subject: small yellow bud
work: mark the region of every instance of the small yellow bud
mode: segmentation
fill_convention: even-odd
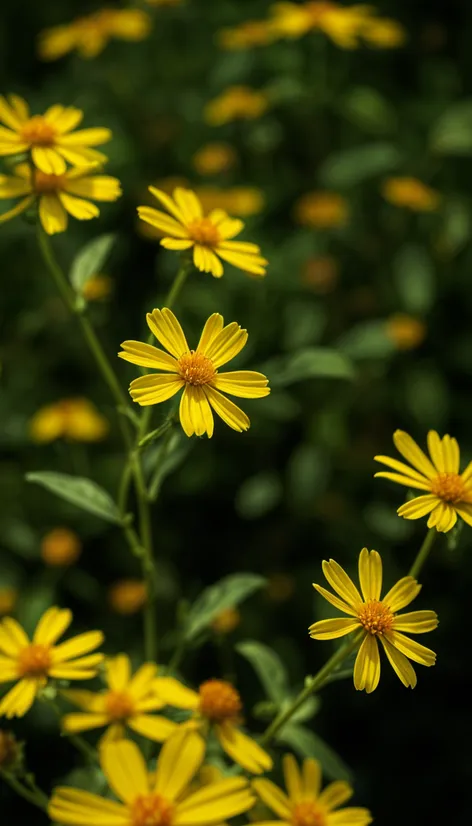
[[[80,540],[76,533],[66,528],[58,527],[48,532],[43,538],[41,544],[41,558],[46,565],[53,566],[60,566],[71,565],[76,562],[80,555],[82,548]]]
[[[14,610],[18,597],[18,593],[16,589],[12,587],[0,587],[0,616],[10,615]]]
[[[214,632],[221,635],[225,635],[230,633],[240,624],[241,616],[238,610],[233,607],[225,609],[219,614],[215,618],[211,624],[211,626]]]
[[[123,579],[111,585],[108,592],[108,601],[112,610],[119,614],[126,616],[137,613],[145,604],[147,597],[147,590],[146,583],[140,580],[134,579]]]

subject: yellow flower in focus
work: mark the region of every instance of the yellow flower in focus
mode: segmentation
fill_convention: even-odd
[[[242,398],[261,398],[269,395],[268,380],[262,373],[244,370],[219,373],[218,368],[230,361],[241,351],[247,342],[248,334],[235,321],[225,326],[223,317],[218,312],[210,316],[204,327],[196,350],[190,350],[180,324],[170,309],[164,308],[147,314],[147,322],[150,330],[157,339],[169,352],[161,350],[151,345],[136,341],[126,341],[122,343],[123,350],[118,355],[123,359],[139,366],[165,372],[141,376],[131,382],[130,393],[134,401],[144,407],[166,401],[183,389],[179,411],[181,425],[187,436],[207,434],[211,439],[214,427],[212,408],[228,426],[239,432],[247,430],[251,424],[248,416],[236,405],[222,394],[226,393]]]
[[[236,50],[241,50],[270,44],[276,38],[276,33],[272,25],[271,21],[263,20],[254,20],[241,23],[240,25],[233,28],[227,28],[220,30],[217,34],[217,43],[223,49],[231,51]]]
[[[145,604],[147,599],[147,587],[144,581],[133,579],[123,579],[112,584],[108,591],[108,603],[113,611],[124,616],[130,616],[140,611]]]
[[[229,217],[223,209],[214,209],[208,215],[204,215],[201,203],[194,192],[179,187],[175,189],[172,198],[163,191],[149,186],[150,191],[170,214],[145,206],[138,207],[138,213],[140,218],[165,234],[160,243],[166,248],[177,251],[193,249],[193,262],[196,268],[204,272],[209,272],[216,277],[220,277],[224,274],[221,259],[252,275],[264,276],[267,262],[260,254],[260,248],[256,244],[231,240],[245,228],[243,222]]]
[[[336,288],[339,278],[339,268],[336,259],[330,256],[318,256],[309,259],[305,264],[302,275],[302,281],[303,285],[310,288],[315,292],[321,295],[325,295],[331,293]]]
[[[333,192],[314,191],[306,194],[299,198],[294,207],[294,216],[296,221],[304,226],[320,229],[326,229],[333,228],[345,225],[349,217],[349,205],[345,198],[337,193]]]
[[[78,535],[74,532],[66,528],[58,527],[48,532],[43,538],[41,542],[41,558],[45,564],[53,567],[58,566],[71,565],[76,562],[80,555],[82,550],[82,546]]]
[[[212,629],[216,634],[223,635],[229,634],[241,623],[241,616],[239,611],[233,607],[225,609],[217,615],[211,624]]]
[[[8,100],[0,96],[0,140],[0,156],[17,155],[31,150],[31,157],[35,166],[47,175],[63,175],[66,171],[66,161],[76,167],[89,166],[94,163],[102,163],[107,161],[107,157],[91,147],[105,143],[111,139],[112,133],[108,128],[91,128],[73,131],[83,119],[83,112],[78,109],[56,105],[52,106],[42,115],[31,115],[28,105],[23,99],[16,95],[10,95]]]
[[[18,598],[18,592],[15,588],[11,587],[0,587],[0,616],[10,614],[14,611]]]
[[[69,690],[61,692],[68,700],[80,708],[83,712],[69,713],[62,718],[62,728],[68,734],[72,734],[107,727],[101,743],[119,740],[125,737],[126,727],[148,739],[159,742],[166,740],[176,729],[176,724],[160,716],[149,713],[163,708],[163,702],[156,697],[153,687],[153,682],[157,673],[157,666],[153,663],[145,663],[132,675],[129,657],[122,654],[106,661],[106,676],[107,690],[99,693],[81,690]]]
[[[97,675],[98,667],[105,657],[99,653],[90,653],[102,644],[104,637],[101,631],[91,631],[78,635],[56,646],[57,640],[62,636],[72,622],[72,613],[67,609],[63,610],[52,606],[44,613],[37,626],[31,642],[19,623],[11,617],[5,617],[0,622],[0,683],[16,682],[16,685],[0,700],[0,715],[9,718],[23,716],[31,707],[39,691],[46,686],[48,678],[63,680],[75,680],[92,679]]]
[[[70,23],[53,27],[45,30],[40,33],[38,41],[38,54],[41,59],[47,61],[54,61],[75,50],[81,58],[92,59],[101,53],[111,39],[115,38],[128,41],[139,41],[145,39],[150,32],[152,25],[151,19],[147,13],[138,9],[104,9],[86,16],[77,18]]]
[[[221,142],[213,142],[202,146],[194,155],[192,159],[193,166],[198,173],[203,176],[208,175],[214,175],[227,171],[233,167],[237,161],[237,154],[235,149],[229,144]]]
[[[410,576],[402,577],[381,600],[382,578],[382,563],[380,555],[375,551],[369,552],[365,547],[359,555],[359,578],[362,595],[341,566],[332,559],[322,563],[323,572],[336,595],[316,584],[312,586],[329,602],[344,613],[349,615],[348,619],[341,618],[322,620],[311,625],[309,631],[311,638],[319,640],[332,640],[354,632],[362,632],[362,642],[358,651],[354,667],[354,685],[356,689],[371,693],[377,688],[380,677],[379,641],[381,643],[389,662],[402,683],[407,687],[414,688],[418,680],[409,659],[425,666],[435,665],[436,657],[434,652],[406,636],[403,632],[414,634],[425,633],[435,629],[439,623],[435,611],[424,610],[401,614],[396,613],[411,603],[421,590],[421,586]]]
[[[392,341],[399,350],[409,350],[414,349],[420,345],[424,340],[426,335],[426,325],[420,320],[404,313],[397,313],[390,316],[385,323],[385,329],[387,337]]]
[[[321,791],[321,764],[315,759],[304,759],[301,770],[292,755],[285,755],[283,759],[283,771],[287,793],[266,778],[253,780],[253,788],[264,803],[276,814],[279,819],[271,822],[274,826],[324,826],[366,826],[373,821],[368,809],[357,807],[338,809],[353,796],[353,788],[346,781],[338,781],[331,783]]]
[[[392,19],[384,18],[374,18],[368,21],[363,30],[363,37],[368,45],[376,48],[383,49],[397,48],[405,44],[407,39],[407,34],[406,30],[399,22]]]
[[[205,186],[195,188],[195,192],[201,203],[204,212],[209,212],[220,209],[232,215],[240,217],[248,217],[259,213],[264,209],[265,203],[265,197],[262,191],[255,187],[235,187],[228,189],[220,189],[215,187]]]
[[[238,119],[256,119],[262,116],[269,109],[269,99],[266,93],[241,85],[229,87],[217,97],[210,101],[206,106],[204,112],[205,121],[212,126],[220,126]]]
[[[113,281],[109,276],[102,274],[97,274],[89,279],[82,288],[82,295],[87,302],[106,300],[111,295],[113,288]]]
[[[82,398],[71,398],[62,400],[53,404],[40,408],[31,419],[29,429],[32,440],[38,443],[47,443],[62,438],[82,442],[92,442],[99,441],[105,438],[109,431],[109,424],[107,419],[103,417],[89,400]]]
[[[100,216],[99,208],[88,199],[111,202],[117,200],[121,194],[120,182],[114,177],[91,174],[92,168],[76,168],[68,170],[64,175],[49,175],[35,168],[33,176],[28,164],[22,163],[14,167],[14,176],[0,175],[0,199],[23,197],[19,204],[9,211],[0,215],[0,224],[18,216],[35,203],[38,203],[40,221],[45,231],[50,235],[65,231],[68,225],[68,214],[79,220],[89,220]]]
[[[398,430],[393,435],[394,444],[403,457],[410,463],[411,467],[395,459],[385,456],[374,456],[375,460],[391,468],[393,472],[377,472],[375,477],[383,477],[412,489],[426,492],[402,505],[397,511],[399,515],[407,519],[418,519],[430,513],[427,524],[429,528],[435,527],[440,532],[447,532],[453,528],[459,515],[467,524],[472,525],[472,461],[460,475],[460,451],[457,441],[447,434],[441,439],[436,431],[429,431],[427,438],[429,457],[427,457],[413,439],[405,432]]]
[[[155,692],[167,705],[192,712],[192,719],[180,724],[181,729],[190,732],[191,741],[201,749],[205,750],[205,740],[210,730],[214,732],[222,748],[229,757],[248,771],[254,774],[260,774],[272,768],[273,762],[269,755],[251,738],[242,732],[240,726],[241,722],[242,702],[239,694],[229,682],[213,679],[202,683],[197,691],[190,689],[172,677],[158,677],[155,681]]]
[[[410,177],[396,177],[387,179],[383,184],[382,189],[382,196],[389,202],[398,207],[404,207],[417,212],[428,212],[437,210],[439,208],[441,197],[440,193],[426,185],[416,178]]]

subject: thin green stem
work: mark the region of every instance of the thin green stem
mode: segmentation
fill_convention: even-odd
[[[183,261],[177,273],[164,302],[164,306],[170,309],[173,307],[182,289],[193,266],[191,261],[187,259],[188,260]]]
[[[409,576],[417,579],[419,574],[425,563],[429,555],[437,536],[438,531],[434,527],[429,529],[414,561],[409,572]]]
[[[35,786],[31,789],[26,788],[21,781],[12,775],[0,769],[0,776],[10,787],[14,792],[32,804],[44,811],[47,812],[48,802],[48,797]]]

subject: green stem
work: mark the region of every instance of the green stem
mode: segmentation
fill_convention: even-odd
[[[89,745],[85,739],[79,735],[70,735],[64,732],[64,735],[89,762],[96,762],[98,759],[98,753],[93,747]],[[55,713],[59,720],[62,718],[62,712],[58,704],[54,698],[49,696],[45,692],[42,696],[43,702],[47,703]]]
[[[414,561],[409,572],[409,576],[417,579],[419,574],[429,555],[437,536],[438,531],[434,527],[429,529]]]
[[[187,259],[188,260],[183,261],[177,273],[164,302],[164,306],[170,309],[172,309],[191,270],[193,265],[191,261]]]
[[[10,787],[17,794],[30,803],[47,812],[48,802],[48,797],[36,787],[33,789],[28,789],[14,776],[0,769],[0,776]]]

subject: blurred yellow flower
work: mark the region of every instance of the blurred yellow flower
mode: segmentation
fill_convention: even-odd
[[[239,217],[248,217],[259,213],[264,209],[265,203],[265,197],[263,192],[259,189],[255,187],[235,187],[228,189],[220,189],[216,187],[204,186],[196,187],[195,192],[202,205],[204,212],[209,212],[219,209]]]
[[[181,5],[183,2],[183,0],[145,0],[149,5],[158,7],[165,6],[172,6]]]
[[[106,162],[107,156],[90,147],[102,144],[110,140],[112,136],[111,130],[107,128],[90,128],[73,131],[83,119],[83,112],[78,109],[56,105],[52,106],[42,115],[31,115],[28,104],[18,95],[10,95],[8,100],[0,96],[0,140],[0,156],[17,155],[30,150],[33,164],[45,174],[63,175],[66,171],[66,162],[78,167],[88,167],[92,164]]]
[[[394,471],[376,473],[375,477],[383,477],[414,490],[426,491],[425,493],[410,500],[398,509],[398,514],[407,519],[418,519],[430,513],[427,525],[430,529],[435,526],[438,532],[447,532],[453,528],[459,515],[467,524],[472,526],[472,461],[460,475],[460,451],[457,441],[447,434],[441,439],[436,431],[430,430],[427,437],[428,449],[430,458],[426,456],[414,440],[405,432],[398,430],[393,435],[394,444],[401,455],[410,463],[411,467],[395,459],[380,454],[374,458]]]
[[[222,394],[226,393],[241,398],[261,398],[269,395],[268,380],[262,373],[244,370],[219,373],[218,368],[230,361],[241,351],[247,342],[248,334],[235,321],[225,326],[223,316],[217,313],[210,316],[204,327],[196,350],[190,350],[180,323],[170,309],[164,308],[147,314],[147,323],[153,334],[169,353],[148,344],[131,340],[122,343],[123,350],[118,355],[125,360],[139,366],[165,372],[144,375],[131,382],[130,393],[134,401],[143,406],[161,403],[171,398],[183,388],[179,411],[181,425],[187,436],[213,435],[214,423],[212,408],[228,426],[239,432],[247,430],[251,424],[248,416],[236,405]]]
[[[9,199],[23,196],[21,201],[9,211],[0,215],[0,224],[18,216],[35,203],[38,204],[40,221],[46,233],[50,235],[65,231],[68,225],[68,214],[79,220],[89,220],[100,216],[99,208],[86,198],[94,200],[111,202],[117,200],[121,194],[120,182],[114,177],[92,174],[94,167],[69,169],[64,175],[49,175],[35,168],[33,175],[30,166],[25,162],[14,167],[14,175],[0,175],[0,199]]]
[[[214,632],[220,635],[225,635],[231,633],[241,623],[241,616],[239,611],[233,607],[225,609],[217,615],[211,624],[211,626]]]
[[[328,294],[336,288],[339,278],[339,268],[337,260],[331,256],[316,256],[307,260],[304,266],[302,274],[302,281],[303,285],[322,295]]]
[[[88,302],[95,301],[100,301],[106,299],[111,295],[113,288],[113,280],[108,275],[102,274],[97,274],[87,281],[82,289],[82,295]]]
[[[18,598],[18,593],[17,589],[9,586],[0,587],[0,616],[10,614],[14,611]]]
[[[102,440],[108,434],[109,428],[108,420],[102,416],[91,402],[84,398],[69,398],[41,408],[35,413],[30,422],[30,435],[34,442],[45,443],[53,441],[58,438],[63,438],[83,442],[93,442]]]
[[[231,759],[253,774],[259,774],[272,768],[273,762],[271,758],[254,740],[243,733],[240,727],[241,723],[242,702],[239,694],[229,682],[216,679],[208,680],[200,685],[198,691],[190,689],[172,677],[158,677],[155,681],[155,693],[168,705],[193,712],[191,720],[180,724],[182,729],[190,732],[191,742],[204,751],[206,738],[210,729],[213,730],[222,748]]]
[[[257,46],[269,45],[275,38],[276,34],[270,20],[254,20],[244,22],[235,27],[222,29],[217,34],[217,43],[222,49],[229,50],[242,50]]]
[[[278,820],[270,822],[275,826],[366,826],[373,821],[368,809],[357,807],[338,809],[353,796],[353,788],[346,781],[338,781],[331,783],[321,791],[321,765],[317,760],[310,758],[304,760],[301,770],[292,754],[283,757],[283,772],[287,793],[266,778],[253,780],[253,788],[261,799],[277,816]]]
[[[439,623],[435,611],[424,610],[401,614],[396,613],[411,603],[422,589],[414,578],[409,576],[401,578],[381,600],[382,578],[382,563],[380,555],[375,551],[369,552],[365,547],[360,553],[358,567],[362,596],[353,582],[340,565],[332,559],[322,563],[323,573],[337,595],[316,584],[312,585],[325,599],[350,617],[322,620],[311,625],[309,629],[310,636],[317,640],[330,640],[342,637],[356,631],[362,640],[354,666],[354,685],[356,689],[371,693],[377,688],[380,677],[379,641],[383,647],[390,664],[401,681],[407,687],[414,688],[418,680],[409,659],[426,666],[435,665],[436,657],[434,652],[406,636],[403,632],[414,634],[425,633],[435,629]]]
[[[399,22],[392,19],[384,18],[374,18],[368,21],[363,30],[363,38],[366,40],[367,44],[380,49],[396,48],[404,45],[407,39],[407,31]]]
[[[345,49],[354,49],[360,47],[360,40],[375,14],[375,10],[372,6],[360,4],[345,7],[333,2],[308,2],[300,5],[289,2],[281,2],[272,6],[271,11],[273,15],[273,27],[279,36],[291,38],[301,37],[310,31],[319,30],[323,32],[339,47]]]
[[[319,229],[325,229],[337,227],[345,225],[349,217],[349,204],[343,196],[334,192],[315,191],[306,194],[299,198],[294,207],[294,217],[296,221],[302,225]]]
[[[385,323],[385,331],[388,338],[392,341],[399,350],[408,350],[415,349],[424,341],[427,330],[425,323],[419,319],[404,313],[395,313],[388,318]]]
[[[82,547],[80,539],[76,533],[67,528],[58,527],[48,532],[43,538],[41,542],[41,557],[44,563],[49,566],[60,566],[71,565],[75,563],[79,557],[82,551]]]
[[[90,59],[101,53],[111,39],[115,38],[130,41],[139,41],[145,39],[150,32],[152,24],[151,19],[147,13],[138,9],[104,9],[86,16],[77,18],[70,23],[53,27],[45,30],[40,33],[38,41],[38,53],[40,58],[46,61],[54,61],[73,51],[77,51],[80,57]]]
[[[220,126],[238,119],[256,119],[260,117],[268,110],[270,105],[268,96],[265,92],[241,85],[229,87],[205,106],[204,113],[205,121],[212,126]]]
[[[56,646],[57,640],[62,636],[72,622],[72,613],[67,609],[63,610],[52,606],[42,615],[31,642],[19,623],[11,617],[5,617],[0,622],[0,683],[16,682],[16,685],[0,700],[0,715],[9,718],[23,716],[31,707],[39,691],[46,686],[48,678],[62,680],[80,680],[94,678],[104,657],[99,653],[90,653],[102,644],[104,637],[101,631],[91,631],[78,635]]]
[[[253,276],[264,276],[267,262],[260,254],[260,249],[256,244],[231,240],[243,230],[244,226],[242,221],[230,218],[223,209],[214,209],[208,215],[204,215],[201,203],[194,192],[179,187],[175,189],[172,198],[163,191],[153,187],[149,187],[150,192],[160,201],[169,214],[146,206],[138,206],[138,214],[141,219],[155,227],[165,234],[160,243],[165,248],[178,251],[193,249],[193,262],[196,268],[204,272],[209,272],[216,277],[221,277],[223,273],[222,259]]]
[[[114,583],[109,587],[108,594],[108,603],[113,611],[124,616],[129,616],[139,612],[146,602],[147,598],[147,587],[145,582],[137,579],[124,579]]]
[[[126,727],[148,739],[159,742],[166,740],[177,729],[176,724],[161,716],[149,714],[162,708],[164,704],[156,697],[153,686],[153,682],[157,674],[157,666],[153,663],[145,663],[132,675],[131,664],[128,655],[122,654],[105,661],[107,690],[100,692],[94,692],[82,690],[68,690],[61,693],[71,702],[83,711],[67,714],[62,719],[62,728],[68,734],[72,734],[107,727],[100,744],[123,739],[126,734]]]
[[[195,169],[201,176],[210,175],[215,175],[233,168],[237,161],[237,154],[235,149],[229,144],[221,142],[214,142],[203,145],[193,156],[192,162]]]
[[[428,212],[437,210],[440,204],[441,196],[439,192],[426,185],[418,179],[411,177],[393,177],[384,181],[382,188],[382,194],[385,199],[396,206],[408,208],[413,211],[422,212]]]

